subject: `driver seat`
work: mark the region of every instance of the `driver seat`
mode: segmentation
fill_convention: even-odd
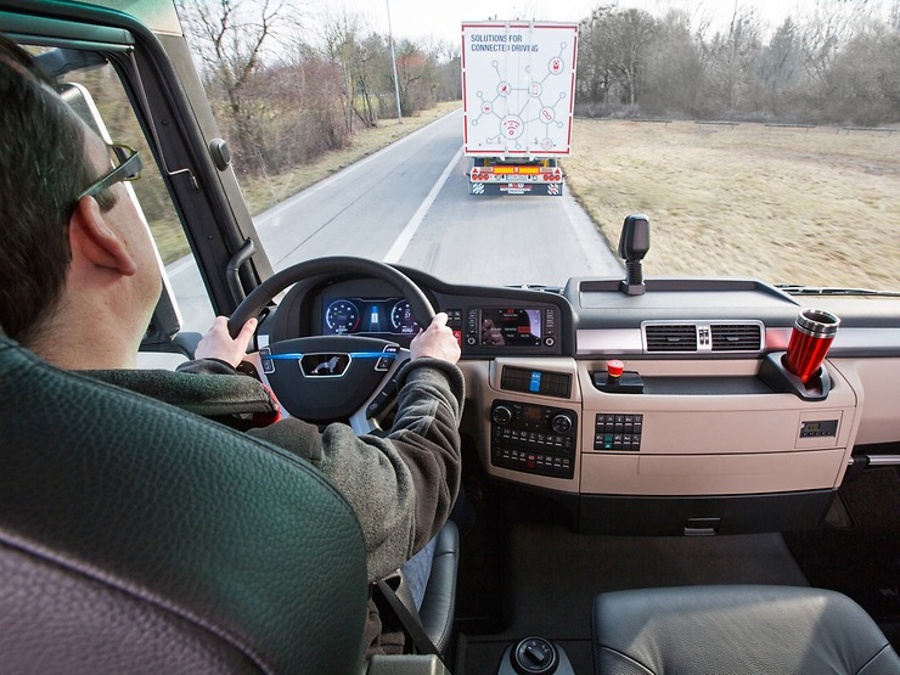
[[[355,514],[337,489],[313,467],[274,447],[150,399],[49,366],[0,332],[0,660],[4,672],[129,673],[357,673],[363,670],[367,585],[363,539]]]

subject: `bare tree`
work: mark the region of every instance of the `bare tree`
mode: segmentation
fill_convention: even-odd
[[[416,44],[408,40],[403,40],[396,44],[397,56],[397,73],[402,114],[407,116],[434,104],[437,85],[435,78],[433,57],[424,51]],[[393,74],[389,73],[387,82],[393,90]]]
[[[813,10],[802,18],[804,27],[803,36],[806,69],[811,79],[821,85],[825,86],[838,54],[839,48],[847,43],[853,35],[855,25],[866,17],[870,16],[867,6],[867,0],[817,0]]]
[[[853,36],[845,48],[838,53],[829,79],[829,86],[822,98],[822,106],[826,113],[833,121],[873,126],[900,121],[900,35],[884,23],[874,23]]]
[[[356,71],[354,65],[359,57],[359,38],[361,30],[361,18],[357,15],[345,12],[327,19],[323,28],[324,51],[327,58],[339,66],[342,72],[343,85],[340,94],[344,111],[344,119],[348,132],[352,133],[356,104],[357,89],[355,77]]]
[[[253,75],[261,65],[261,57],[265,46],[278,32],[280,28],[288,25],[288,5],[285,0],[259,0],[252,2],[241,0],[176,0],[178,11],[192,47],[202,60],[204,72],[209,82],[218,87],[225,100],[234,135],[233,139],[239,152],[252,153],[258,135],[254,123],[254,109],[243,93]]]
[[[760,45],[758,21],[753,11],[741,6],[736,0],[727,33],[717,32],[710,44],[706,46],[710,94],[718,104],[721,113],[726,112],[730,114],[739,109],[751,91],[754,82],[752,78],[753,65],[759,53]]]
[[[581,24],[582,32],[579,68],[588,70],[581,87],[592,100],[607,99],[614,86],[622,104],[633,106],[637,103],[643,88],[648,48],[657,31],[657,23],[646,11],[634,9],[618,10],[613,6],[600,6]]]
[[[637,102],[642,90],[646,73],[646,62],[648,46],[657,34],[657,24],[651,15],[642,10],[630,9],[613,14],[611,41],[613,49],[611,63],[613,73],[623,90],[623,102],[633,106]]]
[[[659,22],[656,37],[648,47],[647,70],[641,108],[657,114],[669,115],[675,112],[692,115],[702,114],[701,96],[704,72],[698,45],[692,34],[690,16],[685,12],[672,10]]]
[[[356,75],[357,85],[362,105],[356,109],[357,116],[361,119],[366,126],[375,126],[380,116],[380,107],[379,103],[384,93],[378,86],[392,70],[390,62],[390,48],[384,37],[376,33],[371,33],[361,44],[354,67]]]
[[[608,39],[608,24],[613,6],[597,6],[591,13],[589,17],[581,21],[579,28],[578,87],[576,101],[579,98],[598,103],[608,104],[608,96],[612,83],[610,47]]]

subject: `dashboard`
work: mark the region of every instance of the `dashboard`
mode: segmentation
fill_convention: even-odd
[[[404,267],[438,311],[446,312],[461,349],[468,398],[461,431],[469,438],[487,475],[503,483],[548,494],[569,509],[576,530],[592,533],[678,534],[708,529],[710,533],[737,533],[808,527],[820,521],[853,461],[900,463],[900,418],[893,403],[900,397],[900,299],[796,298],[758,281],[725,279],[649,279],[644,295],[625,295],[617,279],[571,279],[565,288],[548,290],[456,286]],[[272,341],[307,335],[382,337],[405,349],[420,328],[407,299],[379,279],[308,279],[290,290],[267,325]],[[818,379],[800,388],[783,369],[782,360],[799,310],[810,305],[839,315],[842,323]],[[621,362],[623,375],[611,378],[609,362]]]
[[[572,352],[574,344],[574,324],[570,304],[561,295],[532,290],[453,286],[413,270],[403,269],[424,291],[437,311],[447,312],[449,326],[459,341],[464,358],[502,354],[560,355]],[[374,279],[346,279],[324,283],[314,279],[294,285],[280,304],[271,327],[272,340],[282,340],[303,335],[347,335],[395,340],[402,347],[407,348],[421,327],[411,311],[409,302],[387,283]]]

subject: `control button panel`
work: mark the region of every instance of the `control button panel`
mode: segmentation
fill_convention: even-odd
[[[447,326],[451,329],[453,335],[456,340],[458,345],[462,348],[463,340],[463,321],[462,317],[463,313],[462,309],[449,308],[444,310],[448,316]]]
[[[827,437],[837,437],[838,420],[807,421],[801,423],[800,438]]]
[[[571,375],[567,373],[559,373],[504,366],[502,371],[501,382],[501,388],[505,390],[537,394],[565,398],[570,397],[571,387]]]
[[[491,465],[523,472],[560,478],[572,478],[574,474],[574,457],[577,433],[577,414],[572,410],[506,401],[495,401],[491,410]]]
[[[612,451],[639,451],[643,429],[643,414],[611,414],[597,413],[595,421],[594,449]]]

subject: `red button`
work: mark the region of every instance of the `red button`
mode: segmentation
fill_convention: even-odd
[[[609,360],[607,363],[607,371],[609,376],[616,377],[620,377],[624,370],[624,363],[619,360]]]
[[[461,330],[453,330],[452,333],[460,347],[462,346],[462,334]]]

